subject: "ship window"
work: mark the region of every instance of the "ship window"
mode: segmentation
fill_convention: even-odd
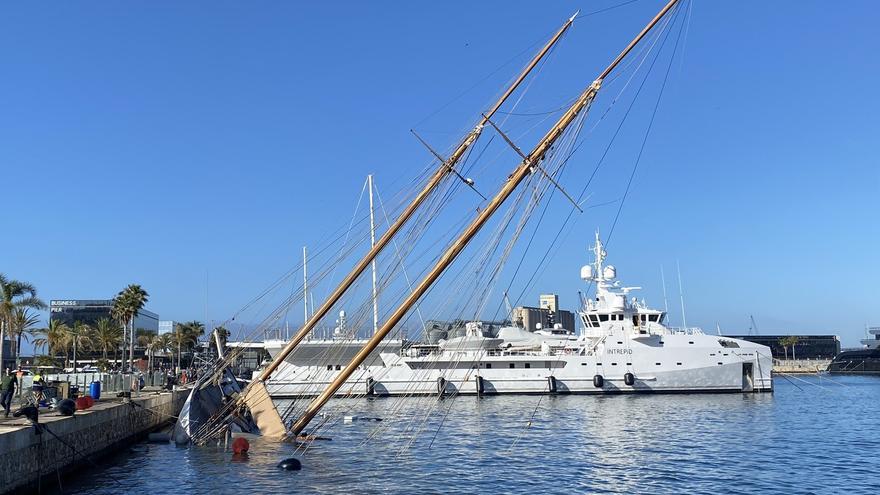
[[[485,368],[490,369],[492,368],[492,363],[486,363],[485,366]]]
[[[331,365],[327,365],[327,370],[332,370],[333,368],[333,366]]]
[[[723,362],[718,362],[718,365],[723,365]]]
[[[597,366],[601,366],[602,364],[601,362],[597,362],[596,364]]]
[[[609,318],[608,315],[605,314],[601,314],[597,316],[599,316],[599,320],[603,322],[608,321]]]
[[[596,324],[598,324],[599,320],[598,316],[596,315],[589,315],[589,319],[591,323]]]
[[[586,363],[581,363],[582,366],[586,366],[588,364]]]
[[[640,314],[640,319],[643,323],[647,321],[646,318],[647,315],[642,314],[641,316]]]
[[[680,362],[675,363],[679,366],[680,366],[683,364]]]
[[[624,343],[622,341],[618,341],[617,344],[621,345]]]
[[[649,315],[649,321],[653,322],[657,322],[658,320],[658,316],[660,315]]]
[[[661,364],[662,363],[659,362],[655,363],[657,366],[660,366]]]
[[[631,366],[633,364],[631,363],[626,363],[627,366]]]
[[[525,368],[530,368],[531,363],[525,363]]]
[[[509,368],[515,368],[515,363],[509,363]]]
[[[663,345],[665,343],[663,341],[659,341],[659,345]]]
[[[341,365],[336,365],[335,368],[336,370],[340,370],[341,369]]]
[[[618,363],[614,362],[610,364],[613,366],[616,366],[617,364]]]
[[[710,356],[714,356],[717,354],[713,353],[710,353]]]
[[[694,344],[694,342],[693,341],[689,341],[689,344]]]

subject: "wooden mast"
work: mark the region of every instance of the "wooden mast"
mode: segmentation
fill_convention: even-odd
[[[591,103],[601,86],[603,80],[679,0],[671,0],[644,28],[590,86],[586,88],[577,100],[545,135],[531,153],[520,163],[496,195],[446,251],[431,270],[407,298],[383,324],[379,330],[342,370],[335,380],[317,397],[310,403],[306,410],[293,426],[291,435],[299,435],[316,414],[376,348],[384,337],[401,321],[407,312],[455,259],[486,222],[524,179],[528,176],[550,148],[583,109]]]
[[[268,379],[281,363],[341,298],[343,295],[403,226],[441,181],[451,172],[470,146],[476,141],[486,123],[517,88],[531,71],[570,27],[576,15],[572,15],[563,25],[553,37],[529,63],[511,85],[447,159],[432,176],[425,186],[395,221],[375,243],[370,250],[357,264],[327,299],[311,316],[273,360],[252,383]]]

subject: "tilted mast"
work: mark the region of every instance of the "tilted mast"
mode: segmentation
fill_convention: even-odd
[[[377,347],[382,340],[404,317],[409,310],[455,259],[486,222],[527,176],[534,171],[552,145],[575,119],[594,99],[604,79],[679,0],[671,0],[648,24],[601,74],[593,83],[584,90],[577,100],[545,135],[538,144],[515,169],[500,190],[440,258],[435,265],[414,290],[383,324],[326,389],[310,403],[306,410],[293,426],[291,435],[299,435],[316,414]]]
[[[311,316],[297,333],[268,366],[262,372],[256,381],[263,381],[270,377],[280,364],[340,299],[343,295],[410,218],[429,195],[449,173],[453,172],[455,166],[479,136],[487,122],[518,87],[531,71],[550,50],[572,24],[575,16],[571,16],[553,37],[529,63],[493,106],[480,120],[471,132],[467,134],[457,148],[436,171],[425,186],[388,229],[375,243],[370,250],[357,264],[321,306]]]
[[[532,70],[557,42],[572,24],[577,13],[565,22],[557,32],[529,63],[488,112],[484,114],[472,131],[466,135],[454,152],[446,159],[430,178],[425,186],[397,218],[318,309],[314,311],[301,328],[256,378],[252,380],[242,394],[242,400],[247,405],[264,436],[275,437],[284,435],[284,427],[280,417],[271,400],[265,382],[285,359],[327,314],[404,225],[448,174],[457,173],[454,167],[478,137],[489,120],[520,85]]]

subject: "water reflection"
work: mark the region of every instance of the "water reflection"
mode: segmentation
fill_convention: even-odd
[[[746,395],[568,396],[550,397],[523,396],[465,397],[438,402],[430,398],[361,400],[335,405],[357,415],[383,417],[386,421],[336,424],[324,432],[332,441],[316,442],[305,454],[303,471],[285,472],[275,467],[279,460],[296,453],[292,445],[253,440],[247,460],[232,461],[232,453],[219,446],[180,449],[169,444],[140,444],[108,463],[105,471],[92,471],[68,483],[64,490],[92,494],[121,493],[113,478],[149,493],[226,493],[233,490],[251,492],[371,493],[582,492],[669,492],[724,493],[797,491],[801,492],[867,491],[876,479],[876,412],[880,403],[880,378],[852,377],[836,379],[840,384],[812,377],[799,384],[778,380],[776,394]]]

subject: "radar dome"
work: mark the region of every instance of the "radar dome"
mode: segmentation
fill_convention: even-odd
[[[613,265],[608,265],[604,270],[603,274],[605,279],[612,279],[616,277],[616,269]]]
[[[593,271],[593,267],[590,265],[586,265],[581,267],[581,278],[584,280],[591,280],[594,278]]]

